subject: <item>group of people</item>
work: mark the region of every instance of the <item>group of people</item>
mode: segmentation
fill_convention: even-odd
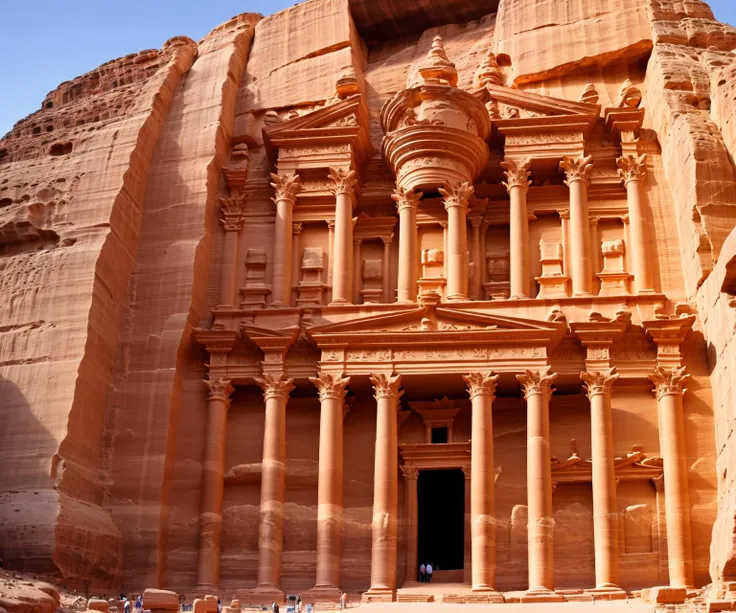
[[[123,603],[123,613],[132,613],[133,606],[135,607],[136,612],[142,611],[143,605],[143,595],[139,595],[135,600],[134,605],[130,601],[125,594],[120,594],[120,599]]]
[[[420,583],[431,583],[432,581],[433,567],[431,563],[426,564],[422,563],[419,568],[419,579]]]
[[[287,608],[287,611],[293,611],[296,613],[303,613],[304,610],[301,596],[296,596],[295,605]],[[341,593],[339,605],[341,610],[347,607],[349,598],[347,593]],[[275,601],[273,601],[271,607],[271,613],[279,613],[280,609],[279,604]],[[313,609],[312,604],[306,604],[306,613],[312,613]],[[295,599],[291,595],[290,600]]]

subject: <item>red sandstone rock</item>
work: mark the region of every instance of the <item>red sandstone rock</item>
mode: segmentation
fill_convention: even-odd
[[[91,598],[88,602],[87,606],[88,610],[93,610],[100,611],[103,613],[107,613],[109,609],[109,605],[106,600],[98,599]]]
[[[644,596],[647,601],[653,604],[679,604],[684,603],[687,595],[687,588],[676,588],[672,587],[658,586],[648,590],[646,595]]]
[[[143,605],[144,609],[156,610],[167,611],[165,610],[175,611],[179,609],[180,605],[178,596],[175,592],[149,588],[144,591],[143,598]]]

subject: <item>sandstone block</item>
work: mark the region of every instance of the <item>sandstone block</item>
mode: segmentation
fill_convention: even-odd
[[[109,609],[109,603],[105,600],[101,599],[91,598],[88,602],[87,606],[88,610],[94,610],[99,611],[103,613],[108,613]]]
[[[203,599],[196,598],[193,602],[192,613],[207,613],[208,609],[207,602]]]
[[[647,592],[647,601],[653,604],[681,604],[685,602],[687,595],[687,589],[667,586],[659,586],[649,589]]]
[[[143,605],[144,609],[157,610],[163,610],[178,611],[180,605],[178,594],[172,591],[155,589],[150,588],[145,590],[143,597]]]

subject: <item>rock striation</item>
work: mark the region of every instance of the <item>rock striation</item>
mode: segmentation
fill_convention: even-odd
[[[441,562],[436,580],[462,584],[482,602],[617,598],[645,587],[652,603],[680,602],[692,588],[711,584],[714,599],[723,599],[736,578],[736,463],[733,374],[736,364],[736,29],[717,21],[703,0],[564,0],[402,1],[307,0],[273,15],[238,14],[196,43],[185,37],[107,63],[55,89],[0,141],[0,557],[5,568],[48,575],[72,590],[144,592],[151,609],[174,610],[178,593],[196,596],[195,611],[214,608],[216,596],[232,598],[231,611],[303,591],[311,601],[335,601],[343,591],[364,592],[365,601],[417,598],[418,562]],[[430,549],[423,527],[433,496],[428,473],[454,473],[459,493],[457,534],[448,515],[442,549]],[[53,610],[55,594],[34,583],[0,597],[6,610]]]

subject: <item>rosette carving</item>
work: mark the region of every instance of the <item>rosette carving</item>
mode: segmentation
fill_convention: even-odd
[[[499,376],[495,375],[491,372],[480,372],[476,373],[471,373],[462,377],[466,383],[469,396],[471,400],[478,395],[483,395],[491,397],[495,397],[496,387]]]
[[[592,155],[574,158],[570,156],[564,156],[560,163],[560,167],[566,174],[565,184],[569,186],[576,181],[583,181],[587,184],[590,180],[590,176],[592,172]]]
[[[529,169],[531,165],[531,160],[524,159],[517,163],[515,160],[508,158],[501,163],[501,167],[505,169],[504,175],[508,181],[502,183],[510,194],[512,188],[516,187],[520,187],[526,192],[531,184]]]
[[[591,399],[594,395],[603,394],[611,395],[613,384],[619,377],[615,367],[603,372],[591,372],[593,373],[583,372],[580,373],[580,378],[584,383],[588,398]]]

